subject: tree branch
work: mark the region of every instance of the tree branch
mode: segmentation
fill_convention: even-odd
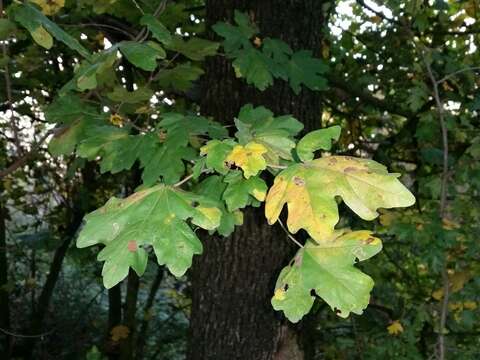
[[[333,74],[327,74],[326,77],[330,84],[340,89],[353,97],[357,97],[361,100],[381,110],[386,111],[390,113],[400,115],[409,118],[415,116],[415,113],[407,109],[400,107],[398,103],[391,103],[385,100],[382,100],[375,97],[360,89],[354,84],[350,81],[348,82],[341,78]]]
[[[47,138],[54,132],[54,130],[50,130],[35,144],[32,147],[30,151],[24,154],[5,169],[0,171],[0,179],[14,172],[14,171],[28,163],[29,160],[38,154],[38,151]]]

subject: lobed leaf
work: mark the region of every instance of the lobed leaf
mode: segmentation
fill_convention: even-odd
[[[186,221],[190,219],[191,223],[208,230],[212,230],[218,227],[220,223],[221,212],[212,201],[204,197],[163,185],[160,185],[138,192],[124,199],[112,198],[101,208],[85,216],[85,225],[77,240],[77,247],[82,248],[98,244],[106,245],[98,255],[98,260],[105,262],[102,273],[104,280],[104,285],[108,288],[113,287],[127,276],[130,267],[134,269],[140,277],[145,270],[148,256],[145,248],[149,245],[153,247],[155,254],[160,265],[166,265],[172,274],[176,276],[182,276],[191,265],[193,255],[202,253],[202,246],[198,238]]]
[[[382,245],[379,239],[372,236],[369,231],[354,231],[335,237],[319,244],[315,242],[308,242],[305,247],[298,252],[292,264],[283,269],[277,281],[275,293],[271,301],[275,310],[282,310],[290,321],[296,322],[309,312],[313,304],[314,298],[311,294],[312,290],[328,304],[340,316],[345,318],[352,312],[360,315],[368,305],[371,291],[374,284],[371,278],[353,266],[356,260],[361,261],[368,259],[381,251]]]
[[[390,174],[384,166],[372,160],[363,159],[344,156],[330,156],[304,163],[293,165],[278,174],[267,196],[265,214],[270,225],[276,222],[284,205],[288,203],[288,215],[287,226],[292,233],[296,233],[300,228],[305,229],[315,241],[321,241],[332,234],[335,226],[339,220],[338,208],[335,197],[339,196],[355,213],[365,220],[372,220],[378,216],[377,209],[382,208],[405,207],[413,205],[415,200],[414,196],[398,180],[398,174]]]

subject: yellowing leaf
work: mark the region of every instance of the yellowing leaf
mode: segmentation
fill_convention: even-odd
[[[413,196],[398,180],[398,174],[389,174],[386,168],[375,161],[343,156],[331,156],[291,166],[277,175],[273,185],[267,194],[265,212],[269,225],[276,222],[284,205],[288,203],[288,217],[287,224],[290,231],[295,234],[301,228],[306,230],[315,241],[320,242],[330,236],[334,231],[334,227],[339,220],[338,208],[335,197],[340,196],[351,209],[364,220],[371,220],[378,216],[377,209],[382,208],[404,207],[412,205],[416,200]]]
[[[392,322],[387,328],[388,333],[392,335],[397,335],[403,332],[404,330],[403,326],[402,325],[399,320],[396,320]]]
[[[475,310],[477,307],[477,303],[474,301],[466,301],[463,303],[463,307],[468,310]]]
[[[130,331],[128,327],[124,325],[118,325],[114,327],[113,327],[111,331],[110,332],[112,340],[117,342],[121,340],[121,339],[125,339],[129,337]]]
[[[89,214],[85,218],[86,222],[77,240],[77,247],[81,248],[101,243],[105,245],[97,257],[101,261],[105,262],[103,267],[102,274],[105,287],[110,288],[116,285],[127,276],[131,267],[140,277],[146,269],[148,259],[147,246],[152,246],[159,265],[166,265],[172,274],[178,277],[183,275],[191,265],[193,255],[202,253],[202,244],[186,220],[206,230],[213,230],[220,225],[221,211],[215,207],[218,203],[205,197],[186,192],[163,185],[159,185],[135,193],[124,199],[112,198],[101,208]]]
[[[123,126],[123,119],[120,115],[116,114],[112,114],[109,119],[110,123],[111,123],[116,126],[121,127]]]
[[[55,14],[62,9],[65,5],[65,0],[32,0],[30,1],[38,5],[39,5],[42,11],[45,15],[53,15]]]
[[[434,298],[434,299],[439,301],[440,300],[443,298],[444,291],[443,288],[440,288],[436,290],[432,293],[432,298]]]
[[[459,291],[464,288],[465,283],[469,281],[472,275],[470,271],[466,270],[465,271],[455,272],[448,275],[450,288],[449,289],[450,293],[454,293]],[[444,291],[443,287],[436,290],[432,293],[432,298],[438,301],[442,299],[444,295]]]
[[[283,301],[285,298],[285,290],[281,288],[278,288],[277,290],[276,288],[273,299],[279,301]]]
[[[446,218],[445,218],[443,219],[442,220],[442,225],[443,229],[448,230],[458,229],[460,226],[459,224]]]
[[[244,146],[240,145],[236,145],[227,157],[226,160],[227,162],[232,163],[239,167],[243,170],[245,178],[250,178],[248,177],[254,176],[260,171],[266,169],[266,160],[262,155],[266,153],[267,149],[261,144],[250,142]]]
[[[53,39],[51,35],[47,32],[43,26],[38,26],[35,30],[31,31],[31,34],[35,42],[36,42],[43,47],[47,49],[50,49],[53,45]]]
[[[292,264],[284,268],[280,274],[276,284],[276,290],[271,302],[275,310],[282,310],[290,321],[295,322],[299,321],[304,315],[310,311],[314,301],[312,290],[328,304],[341,317],[346,317],[352,312],[360,315],[368,305],[370,297],[370,292],[373,287],[373,280],[368,276],[353,266],[356,260],[361,261],[368,259],[378,253],[382,247],[381,241],[377,238],[373,237],[369,231],[355,231],[342,234],[321,244],[317,244],[311,241],[307,242],[306,246],[297,253]]]
[[[448,309],[451,311],[455,311],[462,310],[463,308],[463,303],[459,302],[455,302],[453,303],[449,303],[448,305]]]

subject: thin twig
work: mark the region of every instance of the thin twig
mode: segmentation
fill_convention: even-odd
[[[446,264],[442,274],[444,286],[444,292],[442,302],[439,335],[438,341],[439,355],[439,360],[445,360],[445,337],[444,335],[447,317],[448,311],[449,295],[450,291],[450,287],[447,270]]]
[[[33,156],[37,155],[38,151],[43,143],[54,131],[53,128],[45,134],[37,143],[32,146],[31,150],[16,160],[9,166],[5,169],[0,171],[0,179],[10,174],[19,168],[27,163]]]
[[[301,248],[305,248],[304,247],[298,240],[296,240],[287,229],[283,223],[279,218],[278,221],[280,225],[287,235],[290,240],[291,240],[297,245]]]
[[[194,177],[195,174],[193,173],[187,176],[183,179],[173,185],[173,187],[178,187],[182,185],[187,182]],[[207,169],[202,169],[200,173],[200,174],[205,173],[211,170]]]
[[[137,9],[144,15],[145,13],[138,3],[137,2],[136,0],[132,0],[132,1]]]
[[[131,33],[119,27],[113,25],[97,23],[80,23],[78,24],[62,24],[62,26],[67,27],[97,27],[115,30],[116,31],[125,35],[132,40],[136,37]]]
[[[2,328],[0,328],[0,332],[2,332],[7,335],[19,338],[34,338],[43,337],[49,335],[55,331],[55,329],[52,329],[47,332],[39,334],[34,335],[30,335],[18,334]]]
[[[440,213],[440,217],[443,219],[445,215],[447,194],[448,168],[448,159],[449,155],[448,148],[448,131],[445,120],[444,115],[444,106],[439,94],[438,85],[439,83],[436,79],[434,75],[430,64],[423,55],[423,61],[425,65],[433,87],[433,93],[436,104],[440,125],[441,126],[443,153],[443,166],[441,186]]]
[[[470,67],[462,69],[459,70],[447,75],[439,80],[436,81],[438,85],[449,79],[461,73],[469,71],[473,71],[480,70],[480,67],[476,66],[478,67]]]
[[[439,216],[442,221],[445,217],[447,200],[448,170],[448,158],[449,154],[448,145],[448,131],[444,116],[444,105],[440,96],[438,86],[441,82],[437,81],[433,72],[430,64],[426,57],[425,52],[426,49],[421,49],[421,55],[433,88],[433,93],[435,101],[442,134],[443,158],[443,167],[441,183],[440,207]],[[447,263],[445,263],[442,275],[444,288],[444,295],[441,308],[440,326],[438,340],[438,346],[439,360],[445,360],[445,338],[444,329],[445,329],[448,312],[449,292],[449,283],[447,271]]]

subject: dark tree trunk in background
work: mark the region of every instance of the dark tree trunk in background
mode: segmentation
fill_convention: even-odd
[[[8,279],[7,243],[6,240],[6,222],[7,212],[2,195],[3,189],[3,183],[0,181],[0,327],[6,330],[10,330],[10,311],[9,302]],[[5,359],[9,359],[10,347],[10,342],[11,338],[6,334],[2,334],[5,340],[2,345],[5,353]]]
[[[49,268],[48,274],[38,299],[35,309],[33,309],[30,332],[34,335],[41,334],[44,329],[44,320],[48,312],[53,292],[61,272],[63,263],[68,250],[73,241],[82,221],[84,215],[91,208],[91,200],[83,201],[85,196],[93,196],[94,192],[93,188],[95,185],[95,169],[93,164],[87,164],[82,171],[82,180],[83,184],[77,185],[80,187],[71,190],[70,206],[67,212],[67,224],[63,234],[63,239],[61,244],[56,250]],[[32,359],[36,342],[42,337],[35,336],[27,339],[23,345],[22,354],[25,359]]]
[[[120,357],[121,360],[128,360],[133,359],[134,347],[134,342],[136,330],[136,318],[137,302],[139,286],[139,278],[137,274],[131,269],[130,269],[128,277],[127,286],[127,290],[125,304],[123,324],[128,327],[130,331],[128,337],[121,342],[121,346]]]
[[[122,299],[121,284],[119,284],[109,289],[108,290],[108,321],[104,352],[107,357],[112,360],[119,358],[119,346],[118,342],[114,342],[111,338],[111,330],[116,326],[120,325],[122,321]]]
[[[144,351],[146,343],[147,337],[147,333],[151,317],[150,313],[154,304],[155,298],[157,293],[159,289],[164,276],[164,267],[158,267],[156,276],[150,288],[149,294],[143,311],[143,317],[137,339],[136,352],[136,360],[142,360],[144,357]]]
[[[296,334],[279,313],[275,313],[270,304],[276,278],[296,250],[279,226],[268,226],[262,209],[250,209],[245,212],[244,225],[238,228],[230,238],[207,237],[203,239],[205,253],[195,258],[192,272],[193,298],[188,356],[189,360],[230,359],[303,359],[303,353]],[[263,93],[245,84],[244,79],[237,79],[229,61],[221,56],[208,60],[204,78],[202,112],[225,124],[232,124],[242,105],[249,103],[266,106],[277,115],[291,114],[304,123],[307,131],[320,127],[321,111],[320,94],[303,90],[297,97],[291,90],[287,83],[280,81]],[[317,55],[321,52],[322,32],[326,19],[325,1],[313,0],[282,0],[244,1],[208,0],[206,8],[206,20],[209,27],[218,21],[231,21],[235,9],[248,13],[260,27],[260,37],[281,38],[295,50],[310,49]]]

